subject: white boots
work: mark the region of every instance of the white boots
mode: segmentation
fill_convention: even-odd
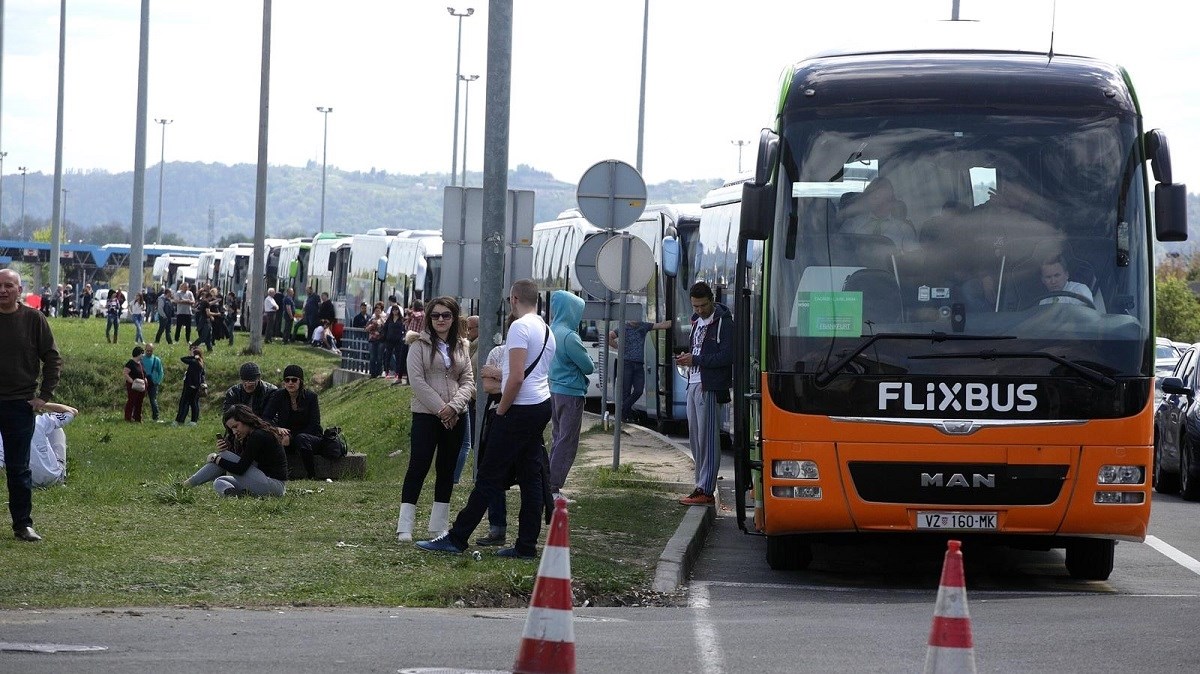
[[[401,505],[397,526],[397,536],[399,542],[411,542],[416,509],[415,504],[403,503]]]
[[[399,542],[411,542],[416,510],[416,504],[402,503],[397,524],[397,537]],[[449,504],[441,502],[433,502],[428,528],[434,538],[443,534],[448,530]]]
[[[449,503],[439,502],[433,502],[428,528],[428,531],[435,537],[440,536],[448,531]]]

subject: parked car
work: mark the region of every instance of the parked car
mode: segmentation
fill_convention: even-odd
[[[106,311],[107,299],[111,289],[102,288],[95,291],[93,295],[93,301],[91,309],[92,313],[95,317],[102,318],[106,317]],[[123,321],[129,319],[129,310],[130,300],[126,292],[126,300],[122,308],[121,318]]]
[[[1154,422],[1154,460],[1152,479],[1155,490],[1164,494],[1179,493],[1185,500],[1200,501],[1200,399],[1200,372],[1196,369],[1200,361],[1200,343],[1193,345],[1181,356],[1172,372],[1161,380],[1162,399],[1156,408]]]
[[[1167,338],[1159,337],[1156,340],[1156,376],[1166,376],[1171,373],[1183,352],[1187,347],[1180,348],[1177,343]]]

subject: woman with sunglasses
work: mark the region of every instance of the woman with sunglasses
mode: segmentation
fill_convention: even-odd
[[[322,430],[319,404],[316,392],[304,388],[304,373],[300,366],[291,363],[283,370],[283,385],[273,392],[265,407],[263,418],[279,430],[282,445],[287,454],[298,455],[307,479],[314,479],[316,475],[314,451],[322,439]]]
[[[398,541],[411,541],[417,501],[431,464],[435,467],[434,500],[427,529],[437,537],[448,528],[449,502],[453,487],[453,474],[466,425],[467,408],[476,391],[467,340],[460,335],[458,302],[451,297],[438,297],[429,303],[424,331],[408,333],[407,371],[412,391],[410,407],[412,418],[410,441],[411,454],[402,489],[402,501],[397,527]]]
[[[223,414],[223,423],[227,431],[225,436],[217,440],[218,451],[209,455],[205,464],[185,482],[185,486],[194,487],[212,480],[217,494],[229,497],[247,494],[258,496],[281,496],[286,492],[287,470],[286,457],[280,443],[279,431],[255,414],[249,406],[236,403]]]

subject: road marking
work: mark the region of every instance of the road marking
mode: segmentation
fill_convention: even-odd
[[[725,666],[718,641],[717,629],[709,618],[707,610],[710,606],[707,583],[701,582],[692,585],[690,592],[689,605],[696,610],[697,615],[694,623],[694,638],[697,648],[697,652],[702,670],[706,674],[724,674]]]
[[[693,596],[700,586],[704,586],[704,608],[708,608],[709,600],[707,589],[711,587],[718,587],[742,589],[792,590],[806,592],[849,593],[866,593],[877,594],[882,588],[872,587],[831,586],[807,584],[761,583],[722,581],[705,581],[693,583]],[[1127,597],[1178,597],[1183,598],[1200,597],[1198,593],[1175,593],[1171,594],[1151,593],[1130,593],[1113,590],[1098,591],[1094,589],[1068,590],[1033,587],[1028,589],[1009,589],[1001,590],[982,588],[969,588],[971,595],[984,595],[997,598],[1026,596],[1032,591],[1036,591],[1039,596],[1093,596],[1098,594]],[[927,596],[936,592],[936,588],[926,589],[884,588],[888,594],[901,595]],[[697,606],[692,599],[689,605]]]
[[[1200,562],[1183,552],[1152,535],[1146,535],[1145,543],[1175,562],[1194,573],[1200,575]]]

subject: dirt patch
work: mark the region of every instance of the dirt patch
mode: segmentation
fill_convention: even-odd
[[[628,466],[644,477],[670,485],[682,484],[690,488],[694,482],[694,466],[691,456],[666,437],[648,429],[634,425],[623,425],[619,452],[619,466]],[[574,466],[579,467],[612,467],[615,442],[611,431],[589,431],[581,437],[579,449]],[[599,424],[597,417],[589,415],[585,419],[585,427],[589,428]]]

